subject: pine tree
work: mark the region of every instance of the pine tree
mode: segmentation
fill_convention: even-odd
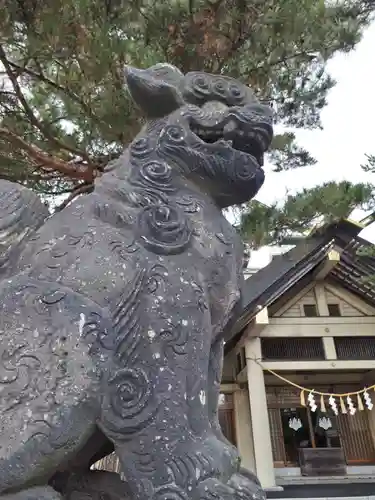
[[[252,249],[264,245],[276,243],[283,244],[289,244],[299,239],[318,226],[344,218],[349,218],[354,208],[361,208],[366,211],[375,211],[375,190],[373,185],[361,183],[353,184],[347,181],[340,182],[328,182],[310,189],[303,189],[294,195],[287,196],[280,207],[278,204],[267,206],[255,200],[241,209],[240,220],[240,229],[245,239],[250,240]]]
[[[375,222],[375,189],[369,197],[367,205],[368,211],[366,218],[362,221],[366,226],[374,222]],[[362,169],[366,172],[371,174],[375,174],[375,155],[366,155],[367,161],[366,165],[362,165]],[[375,246],[374,248],[374,256],[375,254]],[[374,180],[375,182],[375,175]]]
[[[0,12],[0,55],[2,83],[0,89],[0,176],[28,185],[46,195],[69,193],[73,196],[90,190],[95,177],[101,175],[104,165],[119,154],[140,128],[143,119],[130,101],[124,84],[123,71],[125,63],[144,68],[162,60],[174,64],[184,71],[201,70],[233,76],[250,85],[261,99],[273,103],[277,125],[288,131],[275,136],[269,158],[277,172],[313,164],[315,159],[296,143],[293,128],[320,128],[320,113],[326,102],[327,93],[335,83],[326,71],[326,62],[339,51],[351,51],[357,44],[375,9],[375,0],[340,0],[334,3],[318,0],[119,0],[2,0]],[[254,245],[277,239],[290,231],[301,231],[323,213],[330,217],[345,215],[351,208],[368,202],[373,194],[370,186],[330,183],[287,199],[284,208],[269,207],[253,202],[244,208],[241,226],[243,232],[254,237]]]

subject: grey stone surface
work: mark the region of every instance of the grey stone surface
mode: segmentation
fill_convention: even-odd
[[[65,482],[59,486],[65,500],[131,500],[127,489],[127,485],[121,481],[119,474],[105,471],[91,471],[84,473],[80,472],[72,473]]]
[[[46,219],[45,207],[34,205],[34,217],[26,207],[33,195],[23,188],[2,184],[4,193],[14,191],[1,206],[0,229],[1,238],[16,234],[9,246],[11,257],[4,256],[4,272],[0,286],[0,499],[12,491],[12,500],[33,499],[33,487],[50,484],[67,498],[61,478],[84,476],[92,463],[115,449],[127,480],[123,497],[138,500],[216,500],[264,498],[255,476],[240,470],[237,451],[224,439],[217,419],[224,339],[240,304],[243,248],[238,235],[222,214],[221,209],[251,199],[263,184],[263,155],[272,140],[272,112],[257,101],[250,89],[231,79],[200,73],[181,74],[175,67],[159,64],[147,70],[125,69],[129,91],[148,119],[143,129],[120,158],[108,166],[103,176],[97,180],[94,192],[71,203],[62,211]],[[45,489],[42,498],[59,498],[54,491]],[[89,489],[84,498],[97,498]]]
[[[50,487],[46,486],[47,487],[33,487],[26,490],[20,492],[7,494],[1,497],[2,499],[7,500],[62,500],[62,496]]]

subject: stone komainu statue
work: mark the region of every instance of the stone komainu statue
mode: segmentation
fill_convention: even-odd
[[[129,91],[148,119],[143,129],[120,158],[107,166],[104,175],[96,181],[94,193],[78,199],[51,217],[32,192],[15,184],[1,181],[0,223],[0,499],[65,499],[94,498],[149,500],[246,500],[264,495],[255,477],[240,468],[237,452],[223,436],[218,421],[218,405],[224,341],[239,306],[244,252],[237,234],[223,216],[220,209],[252,199],[264,182],[263,156],[272,139],[272,111],[259,103],[249,88],[232,79],[198,72],[184,75],[170,65],[160,64],[146,70],[125,69]],[[115,450],[127,481],[109,473],[90,471],[90,465]]]

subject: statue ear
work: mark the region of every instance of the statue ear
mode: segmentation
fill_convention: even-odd
[[[179,70],[173,66],[165,64],[159,64],[145,70],[138,69],[128,66],[125,67],[125,75],[128,89],[133,100],[138,105],[148,118],[159,118],[167,115],[183,105],[184,101],[178,87],[179,82],[182,80],[183,76]]]

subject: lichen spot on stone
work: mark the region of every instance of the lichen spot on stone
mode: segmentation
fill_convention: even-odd
[[[199,394],[200,401],[203,406],[205,405],[206,401],[206,395],[205,391],[201,390]]]
[[[79,328],[79,334],[81,335],[83,334],[83,330],[85,323],[86,320],[85,315],[84,313],[80,313]]]

